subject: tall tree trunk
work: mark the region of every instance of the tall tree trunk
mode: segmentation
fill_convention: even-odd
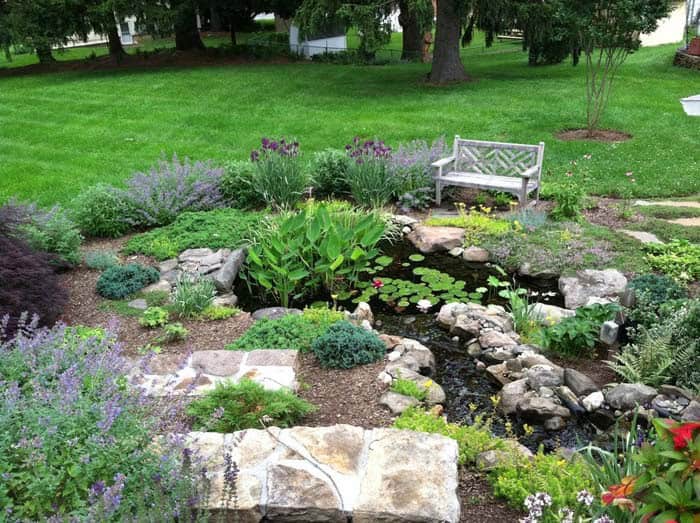
[[[211,31],[216,32],[220,32],[223,30],[223,26],[220,14],[216,7],[210,7],[210,15]]]
[[[402,27],[402,53],[401,57],[403,60],[420,61],[422,56],[424,36],[416,17],[408,8],[409,0],[401,0],[399,3],[400,14],[399,15],[399,22]]]
[[[237,45],[236,28],[235,19],[235,15],[232,14],[230,20],[230,36],[232,45],[235,46]]]
[[[435,42],[432,69],[429,77],[431,82],[438,83],[443,83],[466,80],[468,77],[460,57],[461,17],[458,7],[459,0],[438,0]]]
[[[189,0],[185,0],[176,7],[177,10],[175,20],[175,38],[176,50],[182,51],[193,50],[203,50],[205,47],[198,30],[197,23],[196,10],[193,3]]]
[[[121,43],[120,32],[116,24],[113,20],[112,23],[107,22],[107,31],[109,55],[114,61],[120,62],[126,53]]]
[[[44,64],[51,63],[55,62],[55,58],[53,57],[52,52],[50,46],[46,45],[41,45],[36,48],[36,53],[39,60],[39,63]]]

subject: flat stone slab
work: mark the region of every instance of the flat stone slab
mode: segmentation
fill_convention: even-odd
[[[365,429],[348,425],[336,425],[328,427],[296,427],[289,429],[248,430],[230,434],[191,432],[187,438],[204,460],[212,485],[211,494],[201,508],[223,516],[226,521],[258,522],[264,520],[323,522],[347,522],[349,517],[356,522],[459,522],[460,507],[457,492],[458,481],[457,466],[458,449],[455,441],[440,435],[393,429]],[[226,454],[235,462],[239,470],[236,481],[238,500],[236,506],[226,502],[225,470]]]
[[[245,377],[259,383],[269,390],[285,388],[296,391],[299,387],[296,378],[297,350],[257,350],[248,352],[228,350],[196,351],[187,357],[181,354],[158,354],[145,364],[133,368],[130,374],[131,381],[145,390],[147,394],[158,396],[183,393],[200,395],[212,389],[221,381],[238,382]]]
[[[663,242],[655,235],[648,232],[621,229],[617,231],[635,239],[639,241],[644,244],[662,244]]]
[[[420,225],[415,227],[413,231],[407,235],[407,239],[413,243],[415,247],[419,249],[424,254],[443,251],[448,251],[457,247],[461,247],[464,243],[465,233],[464,229],[453,227],[437,227]]]
[[[686,218],[682,218],[666,220],[671,223],[676,224],[687,227],[700,227],[700,217],[690,217]]]
[[[667,200],[657,200],[653,201],[637,200],[633,205],[642,206],[665,206],[669,207],[690,208],[700,208],[700,202],[696,201],[689,201]]]

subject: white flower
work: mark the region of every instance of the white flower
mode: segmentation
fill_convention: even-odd
[[[416,305],[418,309],[422,312],[426,312],[432,307],[432,303],[428,300],[426,299],[422,299],[418,301]]]
[[[578,502],[588,507],[592,505],[594,501],[594,497],[591,493],[586,490],[581,491],[577,493],[577,498],[576,498]]]

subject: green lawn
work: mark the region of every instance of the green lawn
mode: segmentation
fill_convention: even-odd
[[[685,116],[678,99],[698,92],[700,77],[697,72],[672,67],[674,45],[640,50],[622,69],[603,126],[633,133],[633,140],[618,144],[560,142],[552,136],[558,130],[580,126],[584,120],[583,69],[566,64],[534,68],[526,66],[526,55],[516,52],[486,54],[477,48],[464,52],[466,67],[477,81],[445,87],[433,87],[423,82],[430,65],[346,66],[311,64],[226,66],[199,68],[49,74],[0,79],[0,201],[15,196],[48,204],[55,202],[68,203],[80,188],[99,182],[119,183],[136,170],[146,169],[162,155],[176,154],[197,159],[246,158],[262,136],[295,136],[306,153],[328,147],[341,147],[355,135],[380,137],[392,144],[417,138],[460,135],[469,138],[547,144],[545,159],[546,182],[563,177],[569,162],[590,153],[590,192],[611,194],[626,181],[625,172],[634,171],[636,197],[684,195],[700,192],[700,157],[697,153],[700,119]]]

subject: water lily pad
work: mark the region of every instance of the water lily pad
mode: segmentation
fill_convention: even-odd
[[[416,262],[420,262],[425,260],[425,258],[423,255],[419,254],[413,254],[408,257],[408,259],[411,261]]]
[[[379,265],[385,267],[389,265],[393,262],[393,258],[388,256],[380,256],[373,261]]]

